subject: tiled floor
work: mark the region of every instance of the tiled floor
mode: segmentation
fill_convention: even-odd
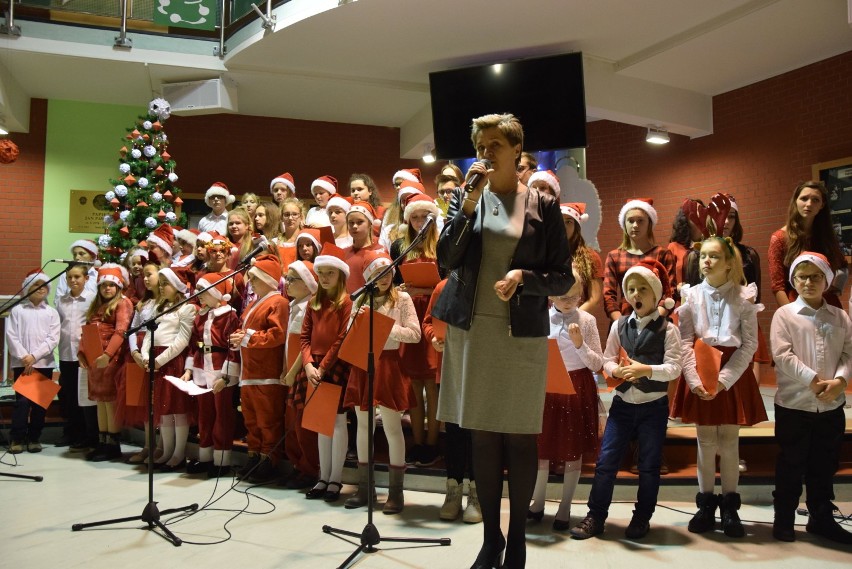
[[[216,482],[173,473],[155,476],[155,498],[162,509],[193,503],[201,505],[222,497],[195,515],[168,525],[186,543],[178,549],[151,532],[138,529],[140,523],[126,523],[72,533],[71,524],[140,515],[147,501],[147,477],[126,464],[90,462],[48,445],[43,453],[17,455],[18,467],[6,466],[16,458],[8,454],[1,458],[0,473],[39,474],[45,478],[41,483],[0,477],[0,521],[3,533],[0,567],[39,569],[168,567],[195,568],[229,567],[254,569],[336,567],[355,549],[355,543],[322,533],[325,524],[360,532],[368,520],[365,510],[344,510],[342,500],[334,505],[305,500],[301,493],[275,488],[255,488],[247,499],[243,484],[226,493],[231,480]],[[662,566],[695,567],[729,567],[747,564],[749,568],[800,569],[806,565],[823,569],[850,567],[852,549],[829,545],[806,534],[801,526],[796,544],[777,543],[770,536],[770,487],[744,486],[742,517],[747,520],[747,537],[734,541],[718,532],[700,537],[685,530],[694,507],[691,503],[695,490],[692,486],[663,486],[651,533],[643,540],[634,542],[623,539],[623,530],[629,520],[635,486],[618,486],[616,499],[604,537],[581,542],[549,530],[556,504],[548,504],[544,521],[528,528],[528,568],[563,567],[658,569]],[[402,515],[386,516],[377,511],[374,522],[382,536],[452,538],[450,547],[384,543],[378,552],[361,557],[355,566],[366,568],[469,568],[480,545],[481,525],[439,522],[437,514],[444,496],[433,492],[406,491],[406,508]],[[838,486],[838,504],[845,513],[852,513],[852,484]],[[573,510],[575,523],[584,513],[588,484],[580,485]]]

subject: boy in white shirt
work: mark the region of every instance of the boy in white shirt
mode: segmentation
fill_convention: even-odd
[[[852,544],[852,534],[844,530],[834,518],[833,476],[837,473],[846,420],[844,415],[845,391],[852,366],[852,321],[848,314],[824,301],[822,294],[834,276],[827,258],[820,253],[804,252],[791,263],[790,280],[799,295],[795,301],[779,308],[773,316],[770,335],[778,387],[775,398],[776,439],[780,448],[776,468],[773,537],[779,541],[795,542],[794,519],[802,489],[803,479],[807,490],[806,502],[809,514],[806,531],[839,543]]]
[[[6,340],[10,356],[14,379],[36,372],[51,380],[55,363],[53,353],[59,343],[60,331],[60,320],[57,311],[46,303],[46,298],[49,292],[47,282],[51,279],[38,268],[29,272],[23,280],[22,289],[30,296],[12,309],[6,323]],[[12,443],[8,451],[13,454],[22,453],[25,447],[29,452],[36,453],[41,451],[40,437],[44,426],[46,410],[19,393],[16,393],[11,428]]]

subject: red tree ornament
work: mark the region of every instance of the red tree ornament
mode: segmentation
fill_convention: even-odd
[[[161,221],[162,222],[166,215],[162,208],[161,208],[158,213],[157,216],[160,222]]]
[[[127,186],[131,186],[136,183],[136,178],[129,174],[124,178],[124,181]]]
[[[125,145],[119,151],[121,156],[123,157],[127,154],[128,150]]]
[[[166,151],[165,150],[161,153],[161,157],[165,164],[169,162],[171,158],[170,154]]]
[[[155,121],[152,125],[152,129],[156,132],[159,132],[162,128],[162,126],[160,122],[159,121]]]
[[[6,139],[2,139],[0,142],[0,163],[5,164],[9,164],[14,162],[18,159],[20,152],[18,146],[10,140]]]
[[[173,194],[170,190],[166,190],[163,194],[164,199],[168,202],[171,202],[173,198]]]

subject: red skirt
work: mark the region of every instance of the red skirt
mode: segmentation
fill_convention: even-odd
[[[148,380],[147,370],[145,373],[145,380],[143,386],[143,396],[142,405],[136,406],[127,405],[126,384],[126,372],[127,366],[138,366],[132,359],[123,366],[116,378],[117,393],[115,410],[116,414],[116,422],[119,427],[137,427],[141,426],[148,421],[147,403],[149,395]]]
[[[538,460],[549,460],[553,463],[579,460],[583,455],[596,456],[599,448],[599,431],[598,427],[599,407],[598,391],[593,374],[589,369],[585,368],[569,372],[577,395],[570,395],[547,393],[545,397],[542,431],[538,436]]]
[[[125,363],[124,350],[121,350],[109,363],[105,368],[96,368],[93,363],[90,363],[91,367],[87,370],[88,384],[88,396],[90,400],[100,402],[112,402],[116,401],[117,395],[117,377],[122,374]]]
[[[400,356],[398,350],[384,350],[380,355],[375,371],[374,392],[374,403],[396,411],[404,411],[416,406],[416,398],[409,379],[399,369]],[[364,412],[369,409],[368,386],[368,377],[365,371],[353,366],[351,369],[344,399],[344,407],[357,407]]]
[[[185,372],[185,353],[181,353],[167,363],[156,372],[154,388],[154,407],[155,423],[159,424],[161,416],[175,414],[185,414],[189,415],[190,424],[195,424],[197,405],[192,397],[176,388],[163,377],[167,375],[179,377]],[[165,351],[166,346],[156,346],[154,350],[155,356]]]
[[[344,396],[347,390],[347,383],[350,371],[350,367],[348,363],[338,358],[329,370],[326,370],[322,380],[342,387],[337,413],[340,414],[344,412]],[[288,404],[297,409],[302,409],[305,405],[307,394],[307,388],[308,380],[304,368],[297,374],[293,386],[289,389],[288,396]],[[312,354],[314,362],[320,362],[326,354]]]
[[[752,361],[763,364],[770,364],[772,360],[765,337],[759,324],[758,326],[757,334],[758,338],[758,346]]]
[[[409,377],[418,380],[435,379],[437,369],[437,353],[422,334],[419,343],[403,343],[400,347],[400,370]],[[411,297],[421,326],[427,309],[430,297],[429,295],[417,295]]]
[[[671,416],[680,418],[683,422],[706,426],[733,425],[750,426],[767,420],[767,415],[751,365],[734,384],[730,390],[720,390],[714,399],[706,402],[692,393],[683,377],[679,377],[675,396],[671,408]],[[722,367],[728,361],[735,348],[731,347],[718,347],[722,354]]]

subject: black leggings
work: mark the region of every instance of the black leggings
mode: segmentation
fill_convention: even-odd
[[[500,509],[503,485],[503,472],[505,466],[509,487],[510,516],[505,563],[505,567],[525,567],[525,539],[526,517],[535,484],[537,469],[537,434],[511,434],[472,430],[473,459],[476,475],[477,491],[483,517],[484,542],[486,546],[500,541],[502,537],[500,526]]]
[[[475,481],[472,455],[471,430],[462,428],[454,423],[445,422],[444,425],[446,434],[445,439],[445,453],[444,451],[447,478],[456,480],[461,485],[466,475],[471,481]]]

